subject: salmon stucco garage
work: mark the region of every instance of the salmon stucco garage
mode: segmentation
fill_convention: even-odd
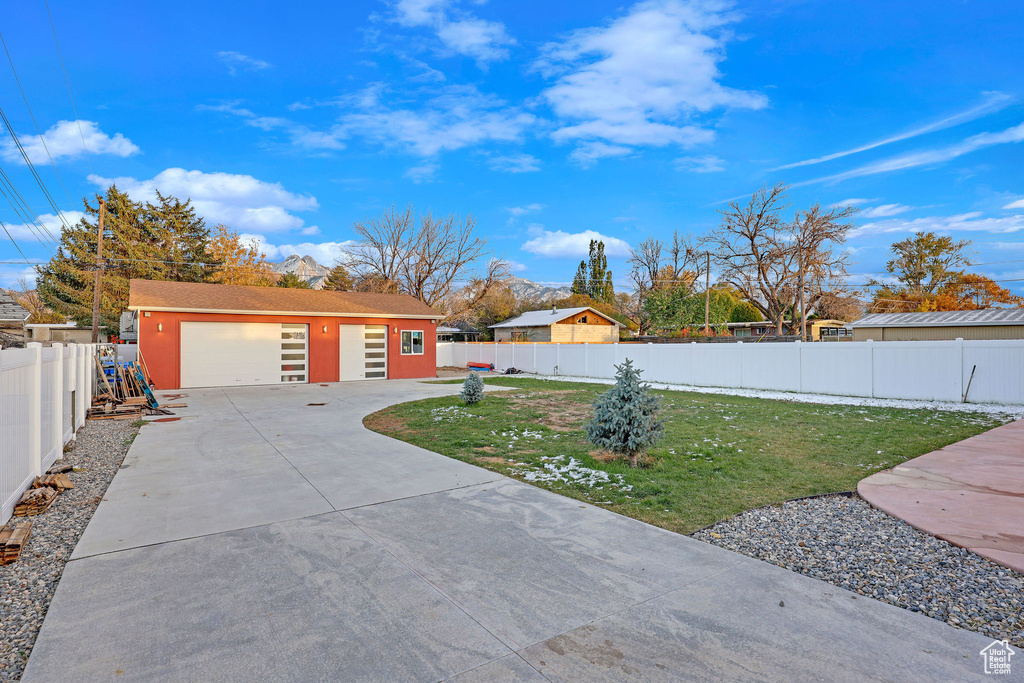
[[[399,378],[436,377],[436,324],[440,314],[419,300],[407,295],[139,280],[130,281],[129,308],[137,318],[140,352],[157,389],[164,389]]]

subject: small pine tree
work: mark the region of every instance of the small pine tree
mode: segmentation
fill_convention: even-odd
[[[471,405],[481,401],[484,397],[484,384],[478,372],[471,372],[463,384],[463,388],[459,395],[466,405]]]
[[[616,384],[594,402],[594,418],[585,427],[588,441],[599,447],[628,456],[631,466],[637,466],[639,456],[646,448],[660,441],[664,425],[656,418],[660,400],[650,390],[648,385],[640,381],[640,371],[633,367],[628,358],[622,365],[616,366]]]

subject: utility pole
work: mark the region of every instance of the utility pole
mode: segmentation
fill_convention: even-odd
[[[800,325],[800,337],[801,341],[806,341],[806,318],[804,292],[804,274],[803,253],[802,240],[798,240],[797,244],[798,252],[798,283],[799,289]]]
[[[92,322],[91,337],[92,343],[98,343],[99,329],[99,324],[101,312],[101,279],[104,266],[102,257],[104,233],[105,202],[101,197],[99,200],[99,216],[97,232],[97,249],[94,282]]]
[[[704,331],[705,335],[709,335],[709,320],[710,298],[710,253],[709,250],[706,254],[706,285],[705,308],[705,318]]]

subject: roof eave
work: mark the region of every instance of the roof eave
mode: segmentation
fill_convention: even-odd
[[[246,315],[268,315],[302,317],[333,317],[356,318],[383,318],[406,319],[436,319],[441,317],[437,314],[405,314],[382,312],[369,312],[355,313],[333,312],[283,311],[259,310],[209,309],[202,308],[162,307],[138,305],[129,305],[127,310],[142,311],[217,314]]]

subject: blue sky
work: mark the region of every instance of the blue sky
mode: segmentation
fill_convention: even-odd
[[[647,236],[714,230],[723,201],[748,194],[764,183],[789,182],[793,207],[853,201],[863,208],[852,240],[854,284],[883,268],[889,244],[923,228],[975,240],[976,269],[998,280],[1024,279],[1024,87],[1020,45],[1024,19],[1018,2],[638,2],[435,1],[289,3],[263,2],[89,3],[49,0],[82,130],[75,121],[43,0],[24,0],[5,9],[0,30],[58,173],[51,167],[4,55],[0,55],[0,103],[60,209],[73,221],[84,197],[114,180],[139,199],[154,189],[193,199],[210,224],[223,222],[262,241],[271,260],[308,252],[327,265],[353,235],[352,224],[394,205],[473,215],[495,254],[507,258],[520,276],[548,284],[569,282],[591,236],[603,237],[617,281],[624,282],[626,250]],[[0,165],[42,220],[55,229],[59,222],[7,136],[0,144]],[[48,259],[49,251],[0,197],[0,216],[30,259]],[[0,264],[0,284],[10,284],[25,268]],[[0,255],[5,262],[20,256],[4,235]],[[1024,282],[1004,283],[1022,293]]]

